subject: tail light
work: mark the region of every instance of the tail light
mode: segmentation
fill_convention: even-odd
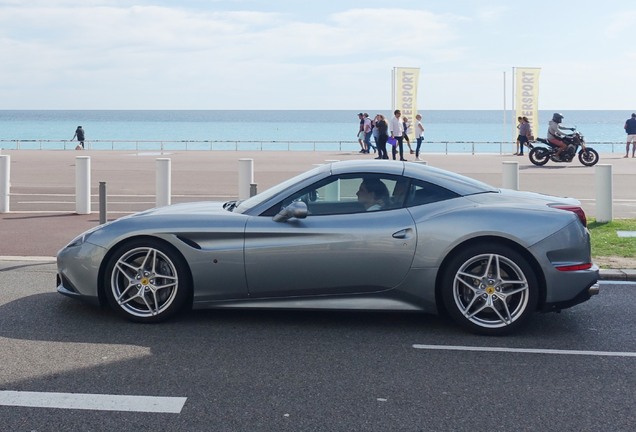
[[[584,264],[568,265],[556,266],[556,270],[564,272],[576,271],[587,270],[591,268],[592,267],[592,263],[582,263]]]
[[[585,213],[583,209],[579,206],[564,205],[560,205],[554,204],[556,205],[551,205],[551,207],[559,209],[573,212],[577,215],[583,226],[587,227],[587,221]]]

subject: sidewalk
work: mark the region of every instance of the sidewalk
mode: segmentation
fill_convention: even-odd
[[[99,182],[106,182],[108,201],[108,220],[155,206],[156,158],[167,158],[171,159],[171,175],[172,203],[191,201],[236,199],[238,192],[238,174],[239,158],[250,158],[254,160],[254,180],[260,192],[288,178],[331,160],[372,159],[373,155],[360,155],[353,148],[351,152],[282,152],[188,151],[159,153],[155,152],[69,151],[3,151],[2,155],[9,155],[11,159],[11,181],[10,213],[0,214],[0,259],[8,257],[52,257],[75,236],[99,223],[98,192]],[[502,162],[519,162],[519,189],[561,196],[571,196],[580,200],[588,216],[595,216],[595,169],[581,166],[578,162],[560,165],[549,163],[544,167],[535,167],[524,157],[493,155],[422,155],[429,165],[460,173],[497,186],[502,185]],[[636,159],[623,159],[620,155],[601,155],[601,164],[612,164],[614,208],[614,218],[636,218],[636,200],[633,195],[633,186],[636,182]],[[92,213],[88,215],[75,214],[75,164],[77,156],[91,156]],[[602,279],[623,280],[636,280],[636,270],[602,271]],[[408,155],[407,159],[414,160],[414,155]]]

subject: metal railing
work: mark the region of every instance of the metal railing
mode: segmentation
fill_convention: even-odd
[[[147,152],[152,151],[166,152],[173,151],[359,151],[359,145],[357,141],[335,141],[261,140],[257,141],[243,140],[93,140],[85,142],[85,149],[90,150]],[[424,141],[422,149],[425,153],[444,154],[506,154],[514,151],[515,143],[496,141]],[[0,139],[0,149],[13,150],[74,150],[78,141],[42,139],[16,140]],[[586,142],[589,146],[593,147],[600,153],[612,153],[623,152],[625,144],[621,142]]]

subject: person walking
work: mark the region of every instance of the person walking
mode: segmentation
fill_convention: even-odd
[[[376,148],[372,145],[371,140],[373,125],[372,121],[369,117],[369,113],[364,113],[363,116],[364,124],[363,122],[364,142],[366,149],[366,153],[369,153],[372,148],[375,154]]]
[[[359,129],[357,133],[357,138],[360,145],[361,149],[358,153],[367,153],[367,150],[364,141],[364,114],[362,113],[358,113],[359,123]]]
[[[73,141],[76,137],[79,143],[76,149],[79,150],[81,146],[82,151],[85,147],[84,143],[85,139],[85,135],[84,130],[82,126],[78,126],[72,139],[70,140]]]
[[[514,154],[515,156],[519,155],[520,151],[520,145],[519,137],[521,132],[520,131],[523,120],[521,116],[520,116],[517,118],[518,122],[517,128],[518,130],[518,135],[516,143],[516,151]]]
[[[407,117],[403,117],[403,138],[405,142],[406,142],[409,149],[410,154],[414,154],[414,152],[411,146],[410,139],[408,135],[410,125],[409,120]]]
[[[417,114],[416,117],[415,133],[416,139],[416,151],[415,149],[416,160],[420,161],[420,152],[421,146],[423,139],[424,128],[422,122],[422,116],[419,114]]]
[[[400,161],[406,161],[403,156],[403,126],[400,120],[401,114],[401,110],[395,110],[394,115],[389,122],[390,136],[396,139],[397,143],[394,147],[393,145],[392,154],[393,160],[396,160],[396,153],[399,148]]]
[[[377,130],[377,135],[378,137],[376,142],[377,144],[378,157],[375,159],[388,159],[388,156],[386,148],[388,137],[388,130],[389,126],[385,118],[382,114],[377,114],[375,120],[375,126],[374,130]]]
[[[524,155],[524,145],[528,145],[531,127],[527,117],[521,117],[521,122],[518,127],[519,129],[517,141],[519,150],[518,153],[519,157]]]
[[[629,150],[630,142],[632,145],[632,158],[636,157],[636,113],[632,113],[630,118],[625,123],[624,128],[627,134],[626,153],[625,158],[629,158]]]

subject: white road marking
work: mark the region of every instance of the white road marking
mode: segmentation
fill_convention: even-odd
[[[569,355],[605,356],[614,357],[636,357],[636,352],[619,352],[597,351],[571,350],[547,349],[508,348],[504,347],[485,347],[463,346],[429,345],[417,344],[413,344],[413,348],[417,349],[432,350],[472,351],[483,352],[498,352],[519,353],[542,354]]]
[[[110,411],[144,412],[163,413],[180,413],[186,401],[186,397],[162,397],[92,394],[68,393],[38,392],[8,391],[0,391],[0,405],[43,408],[53,408]]]

